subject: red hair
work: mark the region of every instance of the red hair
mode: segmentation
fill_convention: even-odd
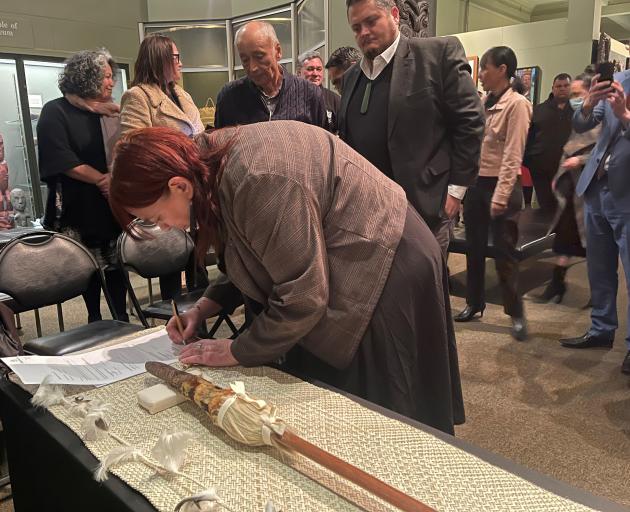
[[[127,210],[147,207],[159,200],[167,191],[169,180],[174,177],[184,177],[193,184],[192,213],[198,230],[195,250],[197,261],[202,262],[211,244],[219,254],[223,248],[220,236],[221,215],[219,205],[218,188],[224,164],[232,142],[216,146],[205,134],[201,142],[202,148],[179,131],[164,127],[151,127],[135,130],[122,137],[116,146],[112,177],[109,194],[109,202],[114,216],[125,231],[137,237],[138,233],[133,231],[130,226],[134,218]]]

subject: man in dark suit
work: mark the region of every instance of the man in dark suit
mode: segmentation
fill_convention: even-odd
[[[463,48],[455,37],[406,39],[399,32],[399,12],[393,0],[346,0],[349,23],[364,57],[344,74],[343,92],[339,118],[340,136],[384,173],[402,186],[409,200],[431,228],[445,253],[448,247],[450,222],[459,210],[466,188],[476,180],[484,125],[483,109],[471,77],[470,70]]]
[[[594,76],[589,93],[581,108],[576,109],[573,119],[574,128],[578,132],[586,132],[601,123],[602,129],[596,146],[577,183],[576,194],[584,195],[587,253],[587,266],[592,300],[591,327],[583,336],[559,340],[562,345],[569,348],[612,347],[618,323],[616,304],[618,281],[618,262],[620,256],[624,269],[627,290],[630,291],[630,71],[615,74],[614,82],[606,81],[598,82],[599,75]],[[628,351],[622,364],[622,372],[630,375],[630,334],[625,337]],[[630,308],[628,312],[630,328]]]

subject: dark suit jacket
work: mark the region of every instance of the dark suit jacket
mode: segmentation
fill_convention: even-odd
[[[630,173],[628,169],[630,165],[630,129],[623,131],[621,123],[614,114],[608,102],[602,101],[594,109],[588,118],[583,117],[581,108],[575,111],[573,122],[575,130],[580,133],[590,130],[601,123],[602,129],[597,144],[576,185],[576,193],[580,196],[584,194],[594,179],[601,162],[609,149],[610,159],[607,173],[610,192],[624,210],[630,207]],[[615,80],[621,83],[626,94],[630,94],[630,70],[615,74]]]
[[[393,63],[387,124],[388,130],[388,147],[395,181],[401,185],[411,203],[431,227],[435,226],[442,214],[448,184],[471,186],[478,175],[480,151],[485,123],[482,104],[471,77],[470,70],[462,45],[456,37],[422,38],[407,39],[401,36]],[[345,73],[340,113],[338,117],[340,136],[344,139],[348,129],[346,115],[349,101],[362,71],[357,63]]]

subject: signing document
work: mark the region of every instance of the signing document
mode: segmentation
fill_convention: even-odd
[[[146,361],[157,361],[169,364],[176,361],[182,346],[172,344],[165,330],[160,330],[126,342],[80,354],[64,356],[40,356],[34,355],[3,358],[1,360],[14,371],[24,384],[39,384],[48,376],[47,383],[52,384],[95,385],[105,385],[143,373]]]

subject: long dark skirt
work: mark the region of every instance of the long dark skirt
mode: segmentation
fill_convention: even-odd
[[[575,185],[570,173],[565,173],[557,179],[556,188],[556,193],[560,195],[562,200],[561,202],[562,210],[557,212],[555,225],[552,229],[556,234],[552,248],[555,253],[561,255],[582,257],[586,257],[586,251],[581,240],[574,200],[575,189]]]
[[[454,433],[453,425],[464,423],[464,410],[455,339],[448,293],[446,266],[440,248],[430,230],[414,209],[409,206],[403,234],[384,288],[369,325],[350,365],[341,371],[333,368],[298,346],[289,352],[282,366],[284,370],[321,381],[448,433]]]

